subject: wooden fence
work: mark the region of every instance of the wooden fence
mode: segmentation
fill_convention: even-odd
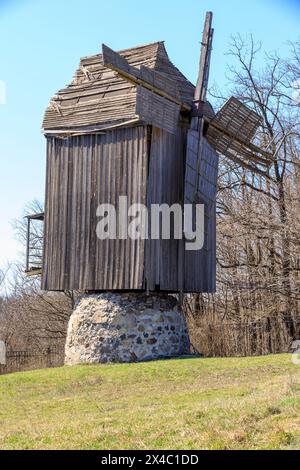
[[[64,363],[64,348],[58,347],[53,347],[47,349],[43,351],[8,351],[6,354],[6,365],[0,365],[0,375],[16,372],[57,367],[61,367]]]

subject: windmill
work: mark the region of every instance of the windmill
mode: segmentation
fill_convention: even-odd
[[[207,99],[210,63],[213,39],[212,15],[209,11],[206,16],[201,49],[198,81],[195,87],[170,60],[163,41],[114,52],[103,44],[101,53],[82,58],[71,83],[62,89],[51,99],[44,116],[43,131],[47,141],[47,159],[45,212],[28,218],[27,269],[28,274],[41,274],[41,289],[45,291],[84,291],[88,303],[96,302],[95,312],[107,305],[111,296],[120,307],[105,311],[105,319],[93,316],[94,308],[87,308],[85,319],[70,318],[67,363],[115,359],[119,347],[118,360],[142,360],[186,351],[186,328],[180,319],[180,306],[171,312],[177,319],[168,314],[170,294],[197,293],[214,293],[216,289],[216,202],[219,153],[238,165],[265,177],[273,156],[255,144],[256,133],[262,122],[258,114],[233,97],[216,114]],[[151,237],[151,218],[146,237],[129,237],[126,223],[111,237],[99,237],[97,229],[103,206],[112,208],[117,212],[125,196],[129,207],[143,206],[150,213],[153,206],[167,208],[171,220],[171,207],[179,207],[180,236],[170,230],[168,236]],[[204,221],[203,247],[190,251],[187,245],[194,245],[195,231],[192,222],[182,226],[182,208],[186,219],[199,220],[189,216],[191,207],[195,214],[200,208]],[[114,318],[114,329],[107,323],[112,311],[123,313],[125,304],[133,316],[124,329]],[[44,222],[43,245],[43,258],[40,266],[39,251],[32,232],[35,221]]]
[[[216,190],[220,154],[237,164],[262,176],[266,176],[273,157],[255,144],[256,132],[263,122],[258,114],[232,96],[216,115],[207,98],[210,63],[213,42],[212,13],[208,12],[206,16],[201,48],[198,82],[195,87],[170,60],[163,41],[116,52],[103,44],[101,54],[82,58],[71,83],[52,98],[44,116],[43,131],[47,140],[47,166],[45,214],[37,215],[45,224],[43,240],[43,262],[40,267],[33,263],[30,220],[28,226],[27,272],[42,274],[42,289],[51,291],[80,290],[89,292],[115,290],[182,292],[214,292],[216,288]],[[99,240],[96,235],[98,205],[108,203],[117,205],[119,196],[125,196],[130,204],[141,203],[149,207],[153,205],[192,204],[194,210],[204,206],[204,248],[195,252],[187,252],[185,240],[191,238],[190,224],[184,227],[184,239],[136,240]]]

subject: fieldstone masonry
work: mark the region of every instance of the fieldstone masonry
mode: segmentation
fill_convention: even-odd
[[[189,354],[190,348],[187,327],[182,311],[174,297],[162,293],[149,296],[138,293],[105,293],[97,295],[86,295],[80,298],[71,317],[68,328],[65,362],[67,365],[115,362],[135,362]]]

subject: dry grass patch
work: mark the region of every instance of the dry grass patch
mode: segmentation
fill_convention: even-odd
[[[300,447],[300,367],[293,365],[289,354],[256,358],[178,360],[126,365],[87,366],[30,372],[0,377],[0,449],[257,449],[291,449]]]

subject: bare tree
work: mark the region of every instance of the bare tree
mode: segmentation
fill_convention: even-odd
[[[5,340],[9,349],[16,350],[41,350],[53,346],[64,346],[68,321],[78,294],[72,292],[58,293],[43,292],[40,288],[40,276],[29,276],[25,274],[25,250],[27,239],[27,222],[24,216],[30,214],[34,214],[43,212],[42,206],[38,201],[34,201],[25,207],[22,217],[13,222],[16,237],[24,248],[21,261],[10,266],[6,281],[8,294],[0,302],[0,329],[1,339]],[[42,237],[41,227],[37,236]],[[2,277],[0,272],[0,282]]]

